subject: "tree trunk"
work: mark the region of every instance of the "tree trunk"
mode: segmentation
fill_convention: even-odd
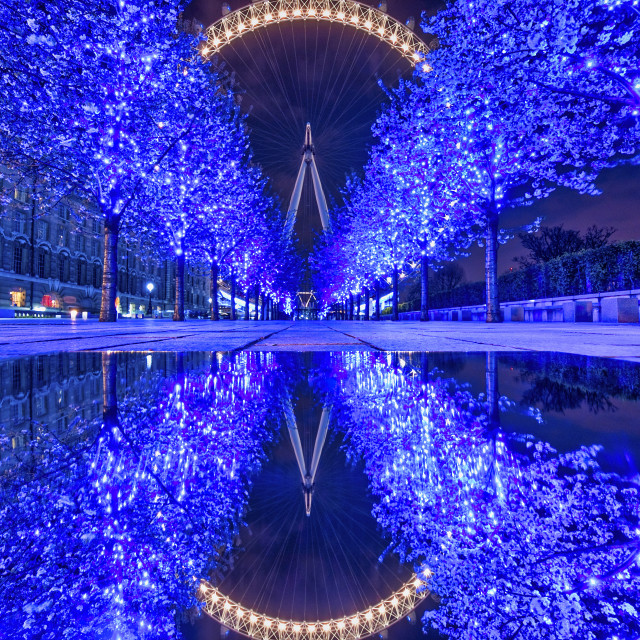
[[[420,356],[421,366],[421,381],[425,386],[428,382],[428,352],[421,352]]]
[[[356,320],[360,321],[360,312],[361,300],[361,296],[360,291],[357,295],[356,300]]]
[[[349,295],[349,320],[352,321],[354,320],[354,300],[353,295],[351,292]]]
[[[211,362],[209,371],[211,375],[216,376],[219,372],[218,354],[215,352],[211,352],[210,362]],[[212,394],[215,398],[215,385],[211,385]]]
[[[498,380],[497,363],[496,353],[492,351],[486,353],[486,390],[488,406],[488,414],[490,429],[500,428],[500,416]]]
[[[101,357],[103,384],[103,423],[105,430],[109,431],[118,425],[117,375],[117,370],[118,352],[103,352]]]
[[[185,255],[183,251],[178,255],[176,257],[176,288],[173,319],[175,321],[185,321],[184,304],[185,292],[184,288],[185,284]]]
[[[246,321],[250,320],[250,289],[248,285],[247,286],[245,290],[245,311],[244,320]]]
[[[370,320],[369,299],[369,288],[365,286],[364,289],[365,308],[364,313],[364,321],[368,321]]]
[[[230,291],[231,299],[230,304],[231,320],[235,321],[237,319],[236,314],[236,307],[235,303],[236,291],[236,283],[235,272],[232,268],[231,274]]]
[[[260,292],[260,288],[258,284],[256,284],[254,288],[255,302],[255,309],[254,318],[256,321],[260,319],[259,312],[259,304]]]
[[[421,258],[421,298],[420,321],[429,321],[429,316],[428,289],[429,285],[428,280],[428,274],[429,258],[424,254]]]
[[[105,217],[104,226],[105,224],[104,243],[103,266],[101,305],[99,320],[101,322],[115,322],[117,319],[116,300],[117,294],[117,254],[120,218],[118,215],[110,214]]]
[[[381,321],[380,304],[380,284],[379,279],[376,279],[375,284],[375,321]]]
[[[398,305],[399,285],[399,273],[397,265],[394,265],[393,272],[392,283],[393,281],[393,310],[392,321],[399,321]]]
[[[497,272],[498,228],[499,217],[497,212],[492,209],[487,215],[486,245],[485,264],[486,292],[486,323],[497,323],[501,322],[498,288]]]
[[[32,195],[31,215],[30,236],[31,243],[30,252],[30,274],[31,278],[30,285],[30,310],[33,311],[34,305],[34,278],[36,277],[35,268],[35,251],[36,247],[35,236],[36,201],[36,200],[35,183]]]
[[[219,268],[217,263],[214,259],[211,264],[211,285],[210,289],[211,305],[211,321],[219,321],[219,313],[218,290],[218,278]]]
[[[266,309],[268,302],[268,296],[266,296],[263,292],[262,297],[262,301],[260,317],[262,321],[266,321],[267,320]]]

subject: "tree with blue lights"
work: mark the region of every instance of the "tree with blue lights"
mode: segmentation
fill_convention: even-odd
[[[14,83],[26,82],[27,88],[16,90],[13,99],[20,101],[31,85],[35,86],[37,107],[32,112],[27,104],[18,116],[5,121],[3,136],[12,143],[12,155],[17,161],[35,163],[56,182],[62,183],[100,212],[104,220],[105,238],[101,321],[116,320],[117,243],[123,223],[133,227],[144,206],[140,199],[141,190],[175,147],[205,122],[206,110],[211,104],[210,92],[216,89],[216,79],[197,53],[197,38],[177,30],[178,16],[184,5],[168,0],[103,0],[89,5],[68,1],[45,7],[40,3],[29,3],[16,12],[23,20],[17,44],[24,60],[33,52],[35,61]],[[5,100],[11,101],[11,92],[5,92]]]
[[[455,198],[446,175],[442,174],[443,162],[442,151],[437,136],[431,131],[421,126],[425,123],[406,114],[406,103],[411,101],[411,95],[398,95],[406,88],[403,84],[396,95],[391,95],[395,103],[392,108],[388,108],[372,129],[380,140],[372,151],[370,165],[376,168],[377,183],[386,187],[381,193],[386,198],[389,208],[400,214],[392,222],[395,231],[399,233],[405,249],[407,261],[419,264],[421,287],[421,321],[428,321],[428,266],[437,268],[434,263],[451,260],[461,255],[470,244],[474,231],[474,219],[467,208]]]
[[[361,291],[363,287],[369,288],[375,285],[375,279],[381,277],[388,268],[379,250],[375,226],[371,224],[371,216],[374,212],[372,200],[373,192],[371,183],[356,176],[349,176],[343,194],[345,205],[332,211],[332,232],[323,236],[316,245],[311,261],[314,274],[314,283],[322,307],[326,313],[331,305],[343,302],[350,308],[355,294]]]
[[[513,84],[525,95],[529,93],[538,95],[545,117],[552,119],[556,126],[548,130],[550,146],[557,156],[596,172],[606,165],[637,154],[640,140],[640,77],[637,60],[640,53],[639,10],[637,0],[582,0],[570,3],[524,0],[490,2],[462,0],[449,5],[435,20],[425,20],[424,28],[437,28],[440,33],[453,29],[470,56],[481,60],[490,74],[507,67]]]
[[[345,304],[345,300],[350,296],[353,284],[352,270],[360,254],[357,250],[359,244],[349,241],[349,231],[351,223],[350,208],[346,206],[332,210],[332,230],[318,238],[314,246],[314,251],[310,258],[314,287],[318,298],[321,315],[327,314],[331,307]]]
[[[391,273],[393,294],[393,319],[398,320],[399,275],[406,263],[408,256],[402,233],[403,218],[401,205],[393,200],[394,184],[389,175],[382,171],[373,161],[365,167],[364,178],[353,176],[348,181],[343,194],[345,202],[344,208],[333,214],[340,219],[338,226],[339,234],[328,240],[328,245],[322,248],[323,256],[314,258],[322,271],[328,268],[328,263],[333,261],[334,265],[329,273],[338,281],[336,286],[324,284],[324,290],[334,290],[333,297],[338,300],[342,297],[352,298],[353,294],[359,292],[363,286],[371,287]],[[326,280],[327,275],[321,275],[322,279]]]
[[[419,74],[410,85],[404,84],[396,91],[390,110],[400,110],[400,116],[392,113],[391,120],[399,123],[402,131],[394,132],[383,130],[386,140],[392,135],[401,140],[415,136],[416,130],[421,140],[428,140],[427,148],[437,150],[432,157],[433,167],[441,186],[442,198],[437,205],[479,227],[486,247],[487,322],[500,322],[497,283],[497,245],[510,235],[499,228],[500,214],[505,207],[527,204],[529,198],[517,191],[528,181],[533,182],[532,193],[537,197],[545,197],[552,188],[540,170],[548,167],[538,161],[536,122],[530,107],[512,87],[511,93],[504,91],[499,81],[506,78],[486,78],[480,68],[467,68],[467,59],[460,58],[457,46],[449,46],[447,41],[441,43],[441,48],[429,55],[433,70]],[[383,113],[379,122],[383,126],[390,116]]]
[[[638,53],[637,10],[632,3],[603,3],[592,0],[570,3],[520,1],[474,2],[464,1],[448,3],[447,8],[424,21],[422,28],[438,37],[439,46],[416,77],[411,91],[416,97],[402,106],[412,119],[435,131],[449,167],[449,182],[460,201],[475,209],[478,222],[483,226],[486,257],[487,321],[498,321],[496,250],[500,240],[499,219],[505,207],[520,206],[547,195],[556,184],[594,195],[598,193],[592,184],[600,169],[637,153],[639,136],[637,57]]]
[[[201,74],[202,91],[209,103],[204,109],[200,124],[173,148],[148,184],[142,199],[145,206],[144,216],[149,233],[159,239],[157,243],[172,255],[176,263],[176,294],[174,320],[184,320],[185,267],[188,263],[205,265],[211,280],[211,318],[218,321],[218,280],[232,255],[246,251],[265,226],[271,202],[265,195],[265,182],[258,168],[251,166],[248,151],[248,138],[232,94],[216,86],[217,78],[206,71]],[[175,112],[175,117],[181,118],[182,114]]]

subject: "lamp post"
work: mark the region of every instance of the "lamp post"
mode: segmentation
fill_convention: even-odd
[[[154,288],[154,284],[152,282],[148,282],[150,283],[147,283],[146,287],[149,293],[149,301],[147,311],[147,315],[152,316],[152,308],[151,306],[152,292]]]

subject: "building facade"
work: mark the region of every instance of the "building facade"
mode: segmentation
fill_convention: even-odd
[[[50,206],[41,206],[35,199],[31,190],[10,182],[5,177],[2,181],[3,202],[0,206],[0,311],[8,309],[3,315],[49,315],[66,314],[74,310],[95,315],[100,311],[104,242],[104,227],[99,216],[90,214],[76,215],[70,203],[62,201]],[[138,242],[123,239],[118,246],[118,312],[125,316],[147,312],[150,299],[148,285],[152,283],[151,304],[154,315],[167,315],[172,312],[175,296],[175,268],[172,261],[156,258]],[[185,309],[195,314],[204,314],[209,308],[209,280],[205,274],[188,268],[185,278]]]

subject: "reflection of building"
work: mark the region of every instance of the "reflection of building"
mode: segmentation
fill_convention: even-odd
[[[53,314],[73,309],[97,314],[100,308],[103,248],[103,226],[99,217],[74,215],[68,203],[60,202],[50,207],[34,207],[30,190],[0,180],[5,196],[5,204],[0,209],[0,309],[12,307],[16,312],[47,312]],[[119,311],[124,314],[146,310],[149,301],[148,282],[153,283],[152,304],[154,311],[172,310],[175,293],[175,271],[172,261],[155,259],[142,250],[140,243],[119,243],[118,302]],[[185,309],[202,312],[208,309],[209,287],[208,278],[189,271],[185,277]]]
[[[140,394],[149,389],[155,389],[166,377],[175,376],[180,366],[196,369],[210,366],[210,355],[198,353],[190,355],[159,353],[145,355],[122,353],[107,361],[103,352],[60,353],[23,358],[0,360],[0,439],[5,438],[8,444],[0,448],[0,473],[24,461],[24,456],[33,440],[52,437],[61,442],[72,442],[79,435],[86,435],[88,428],[100,429],[103,424],[104,381],[107,367],[112,365],[117,386],[117,396],[122,399],[130,392]]]
[[[100,353],[81,352],[70,354],[59,354],[55,356],[41,356],[25,359],[7,360],[0,362],[0,428],[5,436],[10,438],[11,450],[20,454],[34,438],[43,436],[38,431],[38,425],[46,425],[48,431],[60,438],[68,436],[72,423],[79,420],[86,424],[102,415],[102,374]],[[10,458],[1,461],[1,467],[14,464]]]

